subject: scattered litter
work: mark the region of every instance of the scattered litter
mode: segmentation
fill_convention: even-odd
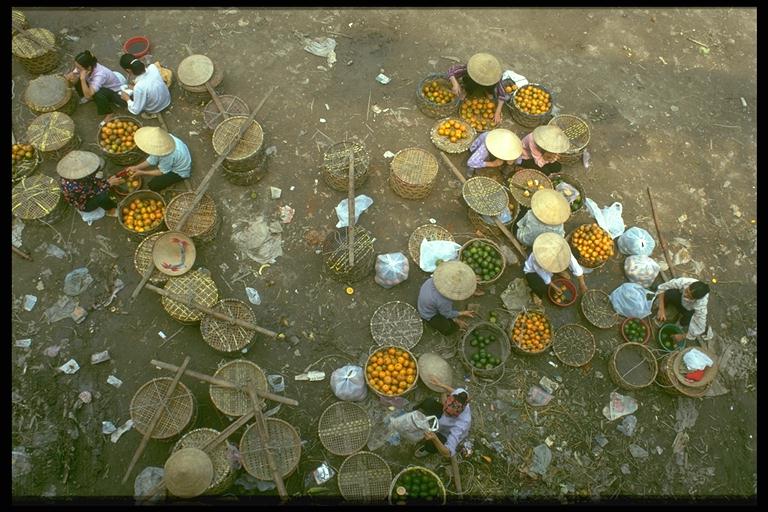
[[[625,463],[620,466],[620,471],[625,475],[629,475],[631,472],[628,464]]]
[[[295,376],[294,379],[297,381],[322,381],[325,377],[325,372],[321,371],[308,371],[310,372],[303,373]]]
[[[538,385],[533,385],[529,390],[527,395],[526,400],[529,405],[536,406],[543,406],[548,404],[552,400],[553,396]]]
[[[327,103],[325,104],[324,105],[327,111],[331,110],[330,109],[329,105]]]
[[[78,304],[78,300],[63,294],[55,304],[44,311],[44,317],[49,324],[59,321],[65,318],[70,317],[75,308]]]
[[[291,186],[289,189],[290,191],[294,191],[296,187],[295,186]]]
[[[336,43],[335,39],[327,37],[322,38],[317,36],[316,38],[310,39],[305,38],[304,43],[305,43],[304,50],[314,55],[321,57],[326,57],[328,66],[332,67],[336,60],[335,48],[337,43]]]
[[[285,205],[279,208],[280,215],[280,219],[283,224],[286,224],[291,222],[295,213],[295,209],[287,205]]]
[[[59,259],[63,259],[66,255],[66,254],[62,249],[57,246],[53,244],[47,244],[46,255],[49,256],[53,256]]]
[[[123,383],[120,379],[112,375],[109,375],[107,379],[107,383],[117,388],[119,388]]]
[[[88,391],[82,391],[78,396],[79,399],[82,403],[87,404],[91,402],[92,400],[92,394]]]
[[[256,487],[260,492],[264,492],[275,489],[276,485],[273,481],[269,480],[257,480],[256,483]]]
[[[603,414],[608,420],[612,421],[621,417],[634,413],[638,407],[637,401],[633,397],[625,396],[615,392],[611,392],[609,404],[603,408]]]
[[[253,288],[249,287],[246,287],[245,289],[249,302],[250,302],[255,305],[260,305],[262,301],[258,291]]]
[[[637,419],[634,415],[624,416],[622,423],[617,426],[617,430],[630,438],[634,434],[637,424]]]
[[[48,357],[55,357],[59,352],[62,346],[58,345],[54,345],[47,347],[42,353]]]
[[[77,363],[75,359],[71,359],[66,363],[57,369],[66,374],[73,374],[77,372],[80,368],[79,364]]]
[[[582,160],[583,166],[585,170],[589,170],[591,162],[591,155],[589,151],[585,149],[582,156]]]
[[[433,218],[429,218],[428,220],[430,223],[431,224],[436,224],[437,220]]]
[[[116,431],[116,427],[112,422],[108,421],[102,421],[102,432],[103,434],[108,435]]]
[[[120,427],[114,432],[111,435],[110,439],[112,443],[116,443],[124,433],[128,431],[132,428],[134,423],[132,419],[128,419],[125,424]]]
[[[678,222],[683,223],[687,220],[687,214],[684,214],[677,218]]]
[[[156,503],[165,499],[166,493],[165,487],[162,491],[157,492],[153,497],[145,501],[144,498],[163,480],[164,474],[164,468],[149,466],[143,469],[137,476],[134,482],[134,500],[142,500],[141,503]]]
[[[16,347],[23,348],[29,348],[31,345],[31,341],[33,341],[29,338],[25,339],[22,339],[16,340],[14,344]]]
[[[662,448],[659,446],[656,447],[656,451],[660,456],[663,452],[663,448]]]
[[[280,188],[270,186],[270,191],[272,200],[273,199],[278,199],[281,197],[282,191]]]
[[[599,379],[603,379],[604,377],[604,376],[601,372],[596,370],[595,373],[595,377]]]
[[[359,216],[373,204],[373,199],[366,195],[362,194],[354,198],[354,210],[355,224],[360,217]],[[342,199],[335,209],[339,221],[336,225],[336,228],[348,227],[348,199]]]
[[[36,285],[36,289],[39,291],[43,291],[45,288],[44,284],[41,279],[41,281],[38,281]]]
[[[395,153],[393,153],[390,151],[386,151],[383,156],[385,157],[383,158],[393,158],[395,155]]]
[[[631,454],[634,458],[645,458],[649,455],[647,451],[641,447],[633,443],[629,445],[629,450]]]
[[[388,84],[391,80],[390,78],[383,74],[379,74],[376,78],[376,81],[382,84]]]
[[[559,384],[558,384],[547,377],[543,376],[539,382],[540,387],[548,393],[552,394],[559,388]]]
[[[25,295],[24,298],[24,302],[23,307],[25,311],[32,311],[34,308],[38,300],[36,296],[32,295]]]
[[[326,123],[326,119],[322,118],[320,118],[319,121],[321,123]]]
[[[167,336],[163,331],[159,331],[158,334],[159,337],[161,337],[161,339],[166,340]]]
[[[553,446],[554,442],[554,438],[553,436],[549,436],[544,440],[545,444],[549,447]]]
[[[97,353],[91,355],[91,364],[97,364],[110,360],[110,356],[108,351],[105,350],[105,351]]]
[[[312,473],[314,480],[318,485],[320,485],[330,480],[335,474],[335,472],[327,462],[323,462],[320,466],[315,469]]]
[[[533,449],[533,460],[528,470],[529,474],[532,473],[537,474],[542,476],[546,474],[549,465],[552,459],[552,452],[546,444],[540,444]]]
[[[274,393],[279,393],[283,392],[285,388],[284,379],[282,375],[276,374],[266,376],[267,380],[271,390]]]
[[[25,226],[22,220],[18,217],[14,219],[12,230],[12,245],[18,248],[22,247],[22,240],[21,236]]]
[[[737,218],[741,218],[742,214],[742,213],[737,205],[733,204],[729,206],[732,211],[733,215],[737,217]]]
[[[78,305],[73,310],[70,316],[78,325],[83,322],[87,315],[87,311],[85,309]]]
[[[231,238],[236,247],[241,251],[241,255],[259,263],[274,263],[276,258],[282,255],[282,240],[280,235],[282,227],[279,221],[272,221],[267,223],[265,217],[260,215],[253,221],[245,221],[246,226],[239,231],[235,231]]]
[[[276,154],[277,152],[277,147],[273,145],[273,146],[268,147],[265,152],[266,156],[271,156]]]
[[[594,441],[602,448],[606,446],[608,443],[608,439],[601,433],[599,434],[598,434],[594,437]]]
[[[679,107],[676,106],[676,105],[672,105],[671,104],[670,109],[672,112],[677,112],[679,111]]]

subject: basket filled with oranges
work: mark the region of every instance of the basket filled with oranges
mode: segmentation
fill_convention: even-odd
[[[141,237],[151,234],[162,228],[165,210],[165,202],[160,194],[149,190],[138,190],[127,195],[120,203],[118,207],[118,219],[120,224],[128,231]]]
[[[147,155],[136,146],[133,138],[136,131],[143,126],[139,120],[129,116],[117,116],[99,127],[97,138],[98,145],[107,158],[117,165],[123,165],[123,166],[135,164],[145,159]]]
[[[539,354],[545,351],[550,345],[552,341],[552,330],[550,322],[544,313],[539,311],[524,310],[518,314],[510,330],[510,337],[513,346],[520,352],[526,354]]]
[[[19,181],[23,178],[30,175],[35,171],[42,159],[40,153],[30,144],[12,144],[12,182],[15,183]]]
[[[452,86],[448,78],[447,74],[437,73],[432,73],[421,81],[417,89],[417,96],[419,108],[421,112],[430,117],[441,118],[449,116],[455,113],[460,99],[452,93]]]
[[[468,123],[473,128],[479,132],[483,132],[495,128],[494,120],[494,116],[496,109],[496,103],[490,98],[471,98],[467,97],[461,104],[459,108],[460,117]]]
[[[116,197],[122,198],[135,191],[141,189],[143,181],[142,176],[135,176],[130,172],[124,169],[116,174],[117,177],[123,178],[123,183],[111,187],[111,190]]]
[[[509,109],[513,120],[518,124],[524,127],[530,128],[534,128],[546,122],[550,119],[554,99],[551,93],[546,88],[539,84],[529,84],[515,90],[511,99],[506,103]]]
[[[604,230],[596,223],[584,224],[580,226],[566,237],[572,250],[580,265],[590,269],[596,269],[602,267],[609,258],[615,255],[614,243],[609,233]]]
[[[439,149],[447,153],[461,153],[467,151],[478,133],[469,124],[456,118],[446,118],[437,122],[430,130],[430,138],[434,145]]]
[[[367,385],[378,395],[384,397],[391,396],[401,396],[415,388],[418,379],[418,371],[416,359],[412,353],[403,347],[391,345],[377,348],[373,351],[367,360],[365,376]]]

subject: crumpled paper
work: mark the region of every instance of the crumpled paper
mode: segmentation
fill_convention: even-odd
[[[304,41],[305,45],[304,50],[317,56],[322,57],[326,57],[328,66],[332,67],[336,60],[335,48],[337,43],[336,43],[335,39],[327,37],[321,38],[320,36],[312,39],[305,38]]]

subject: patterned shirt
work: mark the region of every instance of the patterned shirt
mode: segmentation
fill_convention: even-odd
[[[556,162],[559,158],[557,154],[550,154],[549,156],[545,157],[541,149],[535,144],[533,137],[533,132],[523,137],[522,142],[523,151],[521,156],[518,160],[518,163],[533,158],[538,167],[542,167],[546,164]]]
[[[534,215],[531,209],[517,223],[517,230],[516,237],[520,243],[526,246],[531,247],[536,238],[542,233],[551,232],[556,233],[564,237],[565,233],[563,224],[555,225],[550,225],[543,223]]]
[[[473,141],[469,148],[472,153],[467,162],[467,167],[475,169],[481,169],[486,167],[486,161],[488,161],[490,154],[486,146],[485,141],[489,132],[483,132]],[[491,158],[495,160],[495,156]]]
[[[536,260],[533,252],[531,252],[523,267],[524,273],[537,273],[542,279],[545,285],[549,285],[551,282],[552,273],[541,267]],[[571,255],[569,267],[575,277],[583,276],[583,270],[574,256]]]
[[[448,77],[453,77],[459,80],[467,73],[467,65],[457,64],[450,67],[447,73]],[[494,99],[497,101],[501,100],[505,102],[511,98],[511,94],[505,92],[501,80],[494,86]]]
[[[173,152],[168,155],[160,157],[151,155],[145,160],[152,166],[156,166],[165,174],[169,172],[174,172],[183,178],[189,178],[191,175],[191,166],[192,162],[189,150],[185,143],[170,133],[175,143],[175,148]]]
[[[150,65],[145,68],[145,72],[135,78],[133,92],[133,97],[127,101],[128,109],[131,113],[137,115],[144,111],[151,113],[156,113],[161,111],[170,105],[171,99],[170,93],[156,65]]]
[[[98,63],[97,62],[90,76],[87,78],[87,82],[93,93],[95,93],[103,87],[112,90],[116,92],[120,92],[120,86],[126,83],[125,79],[121,74],[114,72],[108,68]]]
[[[459,416],[451,416],[447,414],[442,414],[438,421],[438,432],[446,436],[445,446],[450,452],[452,456],[455,455],[458,444],[466,438],[469,432],[471,421],[471,410],[468,402]],[[450,394],[457,395],[467,391],[463,388],[457,388]]]
[[[457,317],[459,312],[453,309],[453,302],[439,293],[434,284],[433,278],[431,277],[423,283],[420,290],[417,304],[417,308],[421,317],[425,320],[430,320],[439,313],[446,318],[452,319]]]
[[[681,303],[684,308],[689,311],[693,311],[693,315],[690,322],[686,339],[692,340],[706,332],[709,293],[700,299],[691,300],[685,297],[684,289],[697,280],[692,278],[681,277],[669,281],[658,286],[657,291],[657,295],[668,290],[679,290],[681,293]]]
[[[110,187],[108,181],[96,177],[95,173],[82,179],[74,180],[60,178],[59,181],[64,199],[78,210],[83,212],[86,202],[93,197],[109,189]]]

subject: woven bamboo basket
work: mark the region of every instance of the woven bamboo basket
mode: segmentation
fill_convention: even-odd
[[[371,452],[363,451],[347,457],[342,463],[339,469],[337,478],[340,492],[343,498],[348,501],[368,503],[378,501],[382,501],[386,498],[392,477],[391,469],[383,458]]]
[[[652,352],[642,344],[636,343],[624,343],[617,346],[613,352],[608,364],[609,374],[616,385],[626,390],[636,390],[644,388],[652,384],[657,374],[657,362]]]
[[[134,422],[134,426],[139,433],[144,435],[157,409],[161,409],[159,420],[150,438],[165,441],[171,441],[191,424],[193,423],[197,413],[197,403],[196,399],[187,386],[179,381],[169,400],[163,405],[163,399],[173,380],[172,378],[165,377],[153,379],[141,386],[132,398],[129,409],[130,417]]]
[[[116,165],[121,166],[129,166],[143,161],[149,156],[136,146],[127,151],[120,153],[116,153],[111,151],[107,151],[101,144],[101,133],[104,128],[100,126],[97,130],[95,142],[104,156]],[[121,115],[112,117],[111,121],[116,122],[121,122],[130,121],[139,128],[143,127],[143,123],[137,118],[127,115]]]
[[[537,355],[542,354],[550,348],[553,342],[554,332],[551,321],[544,310],[535,310],[535,311],[544,315],[546,326],[549,329],[550,337],[541,349],[524,349],[515,338],[514,331],[518,319],[523,318],[524,315],[529,312],[534,312],[534,310],[527,311],[522,309],[515,317],[514,321],[510,323],[508,332],[512,347],[519,353],[525,355]]]
[[[380,346],[393,343],[411,350],[420,340],[423,334],[423,322],[416,308],[409,304],[398,301],[390,301],[377,308],[370,320],[370,331],[375,343]]]
[[[467,208],[468,216],[470,222],[475,230],[480,232],[482,236],[489,237],[502,237],[504,236],[502,232],[492,220],[489,224],[481,215],[470,208]],[[509,226],[513,224],[519,213],[519,206],[516,200],[509,194],[508,206],[507,206],[510,212],[510,220],[509,220],[503,224],[509,229]]]
[[[511,353],[510,342],[506,332],[499,326],[490,322],[481,321],[471,325],[464,334],[460,343],[459,352],[462,363],[476,375],[482,377],[490,377],[498,374],[498,371],[503,368]],[[486,350],[488,353],[500,359],[500,363],[489,369],[483,368],[479,368],[473,365],[469,353],[472,349],[470,343],[471,340],[476,331],[485,334],[493,335],[497,337],[496,341],[491,343]]]
[[[430,475],[436,482],[440,491],[438,500],[439,504],[445,504],[447,495],[445,487],[440,477],[428,468],[421,466],[408,466],[394,477],[388,491],[388,499],[390,504],[394,504],[396,500],[394,496],[398,482],[402,476],[409,472],[416,471],[421,471]]]
[[[266,446],[261,442],[255,423],[251,424],[243,434],[239,448],[243,461],[243,467],[250,475],[262,480],[272,480],[273,476],[267,457],[267,450],[271,451],[278,472],[283,479],[290,475],[297,467],[301,454],[301,440],[295,428],[285,421],[271,417],[265,419],[269,440]]]
[[[428,241],[441,240],[450,241],[454,241],[452,234],[442,227],[437,225],[426,224],[418,227],[415,229],[409,238],[408,247],[409,254],[416,264],[419,267],[420,255],[420,247],[424,238]]]
[[[488,239],[476,238],[472,238],[465,243],[459,250],[459,260],[464,261],[462,257],[465,250],[472,244],[476,242],[480,242],[492,248],[501,258],[501,269],[494,277],[489,280],[483,280],[476,274],[478,280],[478,284],[485,285],[496,282],[503,274],[506,268],[506,260],[499,246],[494,242]]]
[[[571,163],[579,161],[582,157],[583,153],[590,141],[591,135],[591,131],[588,123],[583,119],[573,115],[563,114],[554,117],[547,123],[563,129],[570,142],[569,148],[563,153],[559,153],[559,161],[566,163]]]
[[[117,210],[118,223],[129,233],[130,238],[137,240],[142,240],[147,236],[164,229],[161,221],[156,227],[146,230],[141,233],[128,228],[124,221],[123,209],[128,207],[135,200],[148,200],[153,199],[161,202],[165,209],[165,201],[159,193],[149,190],[138,190],[129,194],[122,199],[118,205]]]
[[[136,248],[134,255],[134,268],[141,277],[149,266],[154,267],[152,256],[152,250],[157,239],[166,232],[159,232],[151,235],[143,239]],[[155,267],[148,281],[155,285],[161,285],[167,282],[169,276],[161,272]]]
[[[574,177],[570,175],[562,173],[553,173],[548,176],[554,188],[561,181],[570,185],[577,189],[579,193],[579,198],[572,203],[570,203],[571,213],[573,214],[582,210],[586,211],[585,203],[586,193],[582,183]]]
[[[36,174],[22,179],[12,188],[12,212],[15,217],[25,220],[34,220],[50,224],[60,221],[68,211],[68,205],[64,198],[59,186],[53,178],[42,174]]]
[[[218,215],[216,205],[211,195],[205,193],[193,210],[181,231],[197,241],[208,242],[215,236]],[[176,231],[180,221],[196,196],[195,192],[180,193],[170,200],[165,211],[164,221],[169,230]]]
[[[320,417],[318,425],[318,436],[324,448],[334,455],[347,456],[357,452],[365,446],[368,440],[372,425],[366,410],[354,403],[342,401],[334,403],[324,410]]]
[[[69,115],[73,113],[77,105],[77,100],[72,88],[67,81],[62,75],[53,74],[40,76],[30,82],[23,96],[23,101],[28,108],[36,115],[57,111],[63,112]]]
[[[347,228],[338,228],[328,234],[323,245],[323,255],[326,270],[331,278],[337,281],[351,283],[363,279],[373,271],[375,265],[374,238],[370,232],[360,226],[355,226],[353,246],[354,258],[354,265],[350,268],[348,257],[348,247]]]
[[[322,174],[325,182],[328,186],[336,190],[346,192],[348,188],[349,163],[350,153],[353,157],[353,169],[355,189],[364,184],[368,177],[370,159],[370,155],[366,147],[363,143],[355,141],[342,141],[331,146],[324,154]]]
[[[192,299],[196,303],[206,307],[213,307],[219,298],[219,293],[213,280],[210,276],[197,269],[181,276],[175,277],[170,277],[164,289],[169,292]],[[170,316],[181,323],[190,325],[198,322],[203,318],[204,313],[164,296],[163,295],[161,302],[165,310]]]
[[[566,324],[558,329],[555,333],[554,339],[552,343],[552,348],[555,355],[560,361],[569,366],[576,367],[580,367],[589,363],[594,355],[596,346],[594,335],[586,328],[577,324]]]
[[[591,289],[581,295],[580,308],[582,313],[592,326],[602,329],[608,329],[614,327],[618,322],[619,318],[613,309],[608,295],[601,290]]]
[[[225,113],[220,112],[215,102],[212,100],[204,107],[203,114],[205,124],[209,129],[214,130],[223,121],[228,117],[237,116],[248,116],[251,112],[246,102],[234,95],[219,95],[218,97]]]
[[[444,86],[450,90],[452,86],[446,73],[431,73],[424,78],[419,84],[416,91],[418,109],[425,115],[434,118],[441,118],[448,117],[456,113],[459,104],[461,100],[457,95],[451,102],[445,104],[439,105],[428,99],[424,94],[423,89],[425,85],[432,82],[436,82],[440,85]]]
[[[20,28],[25,30],[29,29],[29,24],[27,19],[23,12],[18,10],[12,10],[12,36],[15,36],[18,32],[14,26],[14,24]]]
[[[516,185],[527,188],[527,180],[538,180],[539,185],[543,185],[544,189],[552,189],[554,188],[550,179],[542,173],[533,169],[520,169],[513,174],[509,179],[509,190],[511,194],[518,203],[526,208],[530,208],[531,197],[535,192],[537,188],[535,185],[532,189],[528,189],[530,194],[527,198],[524,194],[524,190],[520,189]]]
[[[32,149],[32,158],[19,161],[12,163],[12,183],[15,184],[24,178],[32,175],[42,161],[41,153],[33,146]]]
[[[705,395],[709,386],[700,387],[696,388],[687,386],[680,382],[676,375],[675,368],[675,364],[681,357],[682,352],[677,351],[664,355],[658,362],[658,370],[655,381],[666,393],[675,396],[686,396],[692,398],[699,398]]]
[[[256,332],[220,319],[207,315],[201,321],[200,329],[203,340],[214,349],[221,352],[238,352],[250,344]],[[237,299],[223,299],[212,308],[217,311],[247,322],[253,323],[255,319],[254,313],[246,303]]]
[[[264,132],[261,126],[257,121],[253,120],[241,139],[234,148],[227,156],[223,163],[225,169],[235,172],[239,171],[243,172],[253,170],[259,160],[260,153],[264,152]],[[221,156],[232,141],[235,140],[243,123],[249,120],[247,116],[235,116],[221,122],[215,129],[212,138],[212,143],[217,156]]]
[[[178,82],[182,90],[182,95],[189,101],[196,104],[201,104],[212,99],[206,87],[205,84],[198,86],[191,86],[184,84],[180,79]],[[224,79],[224,70],[214,62],[214,67],[213,74],[208,81],[208,83],[215,92],[219,95],[224,91],[221,85]]]
[[[71,117],[61,112],[56,111],[40,115],[35,118],[27,129],[27,140],[40,152],[43,158],[58,161],[71,151],[78,148],[81,143],[81,139],[75,132],[75,124]]]
[[[555,104],[554,96],[550,90],[540,84],[534,83],[530,83],[527,85],[516,89],[506,104],[510,112],[512,119],[518,124],[523,127],[530,128],[534,128],[547,122],[551,119],[552,106]],[[534,86],[549,94],[550,102],[550,107],[548,111],[542,114],[530,114],[519,109],[516,104],[515,100],[520,92],[531,86]]]
[[[419,148],[409,148],[400,151],[393,157],[390,167],[389,183],[395,192],[400,196],[407,199],[418,199],[426,197],[431,191],[436,180],[438,169],[437,159],[431,153]]]
[[[21,33],[14,35],[12,41],[12,53],[22,64],[29,73],[34,74],[43,74],[54,70],[58,65],[60,61],[60,52],[41,45],[35,40],[39,40],[54,48],[55,46],[55,35],[50,31],[43,28],[32,28],[27,31],[27,34]]]
[[[467,151],[477,136],[477,131],[467,123],[458,117],[448,117],[437,121],[430,130],[430,139],[437,148],[444,152],[454,154],[461,153]],[[467,137],[456,141],[455,143],[450,141],[450,136],[439,135],[439,129],[442,124],[448,121],[457,121],[467,128]]]
[[[365,374],[365,380],[370,389],[378,396],[387,398],[390,397],[402,396],[415,389],[418,382],[418,365],[416,364],[414,368],[413,381],[404,390],[389,394],[379,391],[373,384],[369,378],[369,374],[366,370]],[[366,361],[365,368],[367,369],[371,364],[375,354],[379,352],[386,352],[390,348],[394,348],[400,350],[408,354],[411,360],[416,363],[417,359],[411,351],[404,347],[396,345],[389,345],[380,347],[376,346],[370,349],[370,354]]]
[[[701,347],[688,347],[680,352],[680,356],[674,360],[673,367],[675,376],[681,384],[689,388],[705,388],[712,382],[717,375],[718,371],[718,358],[712,353]],[[698,381],[689,380],[685,376],[688,372],[684,362],[684,358],[686,354],[694,349],[706,354],[715,364],[705,369],[703,377]]]
[[[267,382],[264,372],[259,366],[252,362],[243,359],[239,359],[227,363],[219,367],[213,376],[239,385],[246,386],[253,381],[257,389],[268,392]],[[221,387],[212,383],[209,388],[209,394],[214,405],[219,411],[228,416],[239,417],[253,410],[252,402],[247,392],[243,390]]]
[[[214,471],[212,482],[204,494],[207,495],[216,495],[220,494],[230,487],[234,482],[237,476],[237,472],[232,468],[227,455],[228,451],[226,442],[222,442],[212,449],[205,450],[209,456],[213,465]],[[217,437],[221,432],[210,428],[197,428],[183,435],[179,441],[173,446],[172,453],[184,448],[195,448],[202,449],[203,446]]]
[[[577,226],[577,227],[567,234],[565,238],[568,243],[573,255],[574,255],[578,262],[582,267],[594,270],[598,269],[604,266],[611,258],[610,256],[600,263],[596,265],[590,265],[585,262],[581,256],[578,250],[572,243],[572,239],[574,232],[581,226]],[[614,254],[613,258],[618,257],[618,252],[616,248],[616,243],[612,241],[613,250]]]
[[[253,168],[246,171],[234,171],[224,167],[222,168],[225,178],[232,184],[240,186],[248,186],[262,179],[267,174],[267,158],[265,152],[260,152],[260,155],[258,156]]]
[[[509,203],[509,197],[506,191],[502,185],[496,181],[490,178],[478,176],[466,180],[462,188],[462,195],[469,208],[482,215],[495,216],[500,214]]]

